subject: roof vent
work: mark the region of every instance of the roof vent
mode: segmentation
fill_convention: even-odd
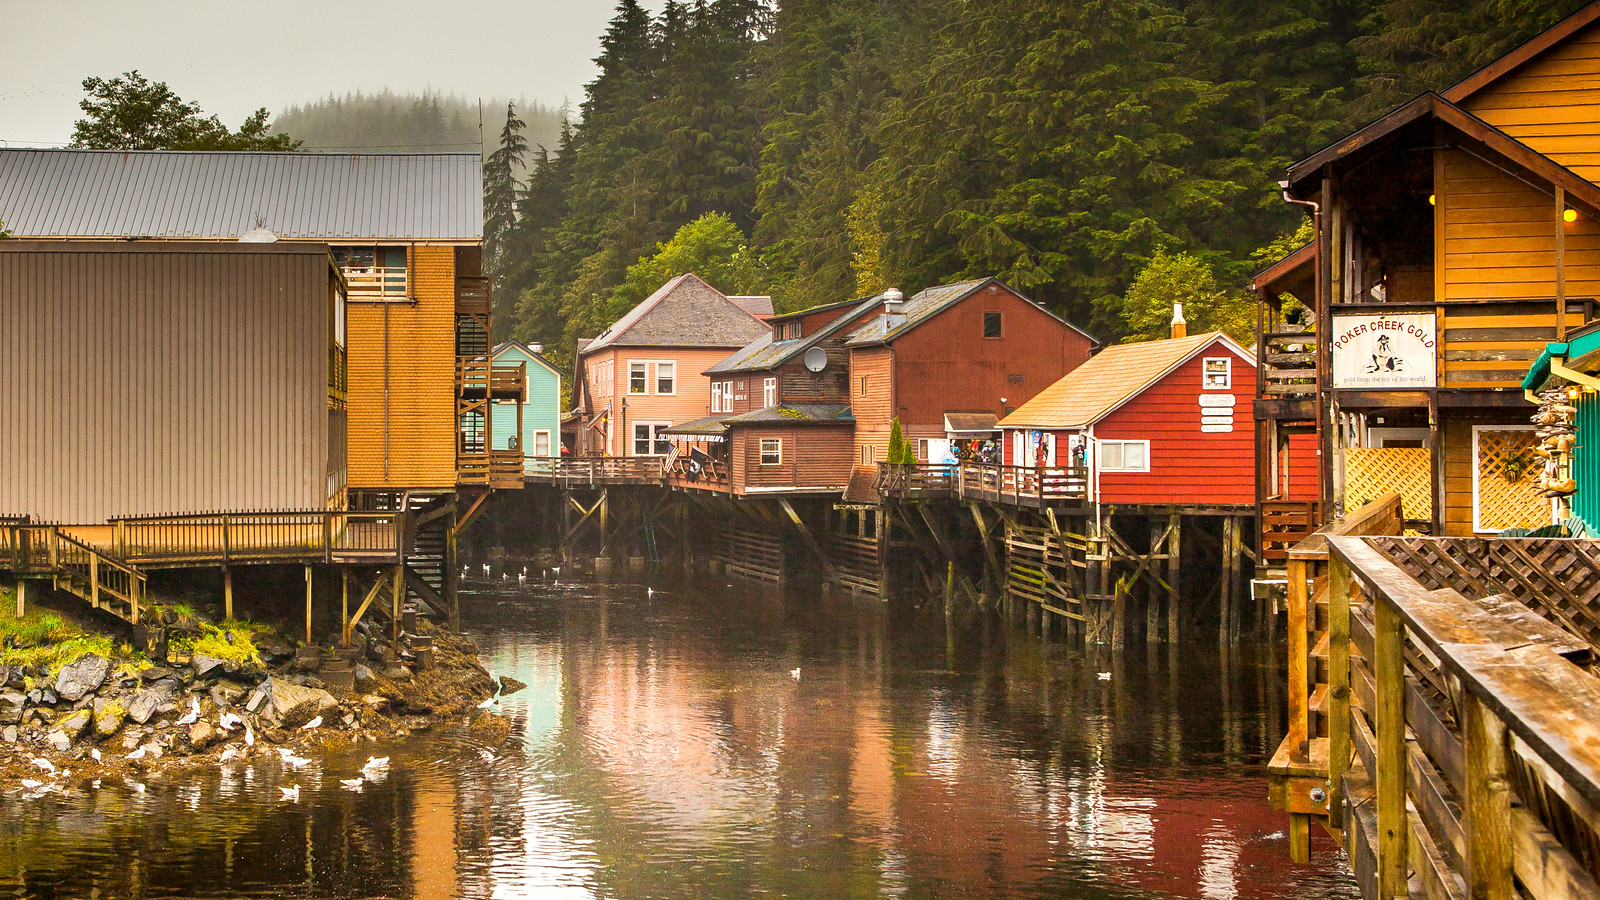
[[[279,238],[276,233],[264,227],[256,227],[245,232],[238,239],[238,243],[276,243]]]

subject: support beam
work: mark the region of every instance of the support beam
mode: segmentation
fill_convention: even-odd
[[[391,645],[397,654],[400,644],[402,625],[403,603],[405,595],[405,564],[395,566],[393,573],[393,583],[391,593]]]
[[[1180,620],[1179,585],[1181,566],[1181,514],[1173,510],[1169,515],[1169,535],[1166,542],[1167,562],[1167,626],[1166,639],[1168,643],[1176,643],[1180,636]]]
[[[803,540],[816,556],[824,571],[827,581],[831,583],[837,580],[837,573],[824,549],[811,532],[797,512],[786,498],[779,498],[779,505],[799,532]]]
[[[386,582],[386,576],[381,572],[352,617],[347,618],[344,624],[342,639],[343,646],[349,648],[351,630],[361,619],[382,590]]]
[[[223,566],[224,594],[224,620],[234,620],[234,594],[232,570],[230,566]]]
[[[349,570],[341,567],[341,633],[343,640],[343,646],[348,646],[349,612]]]
[[[313,567],[307,564],[304,568],[305,586],[305,642],[308,646],[312,644],[313,590]]]
[[[23,618],[25,614],[25,604],[27,579],[18,579],[17,583],[16,602],[15,612],[16,616],[19,620]]]
[[[1467,895],[1474,900],[1511,900],[1518,895],[1513,886],[1513,844],[1510,777],[1507,762],[1507,728],[1474,694],[1466,693],[1462,699],[1465,715],[1463,740],[1466,759],[1465,798],[1462,826],[1467,838]]]

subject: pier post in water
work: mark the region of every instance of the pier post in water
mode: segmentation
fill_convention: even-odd
[[[233,579],[231,567],[224,565],[223,570],[224,596],[224,619],[229,620],[234,619],[233,602],[234,598]]]

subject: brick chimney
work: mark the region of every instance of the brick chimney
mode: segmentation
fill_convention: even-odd
[[[1171,338],[1175,339],[1182,338],[1187,336],[1187,325],[1184,316],[1181,302],[1175,302],[1173,315],[1171,321]]]

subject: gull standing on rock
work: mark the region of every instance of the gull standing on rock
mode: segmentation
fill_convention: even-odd
[[[323,717],[318,715],[301,726],[301,730],[313,730],[321,726],[323,722]]]
[[[491,696],[491,697],[476,705],[479,710],[488,710],[495,702],[495,698]]]
[[[56,772],[56,768],[50,761],[43,758],[34,758],[31,763],[44,772],[52,773]]]
[[[129,753],[125,757],[126,760],[138,760],[144,758],[147,752],[145,746],[141,746]]]

